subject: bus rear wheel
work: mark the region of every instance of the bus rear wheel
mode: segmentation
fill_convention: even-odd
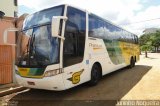
[[[93,86],[97,85],[101,77],[100,67],[96,64],[94,64],[91,71],[91,80],[89,81],[89,85],[92,86]]]
[[[128,67],[133,68],[135,65],[135,59],[134,61],[133,56],[130,61],[130,66]]]

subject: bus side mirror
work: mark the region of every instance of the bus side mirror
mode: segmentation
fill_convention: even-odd
[[[65,20],[66,22],[67,18],[68,17],[62,16],[53,16],[52,18],[51,29],[52,33],[52,37],[55,37],[65,40],[65,38],[59,35],[60,22],[61,20]]]

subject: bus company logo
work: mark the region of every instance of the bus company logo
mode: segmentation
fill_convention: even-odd
[[[89,43],[89,47],[92,47],[94,49],[92,50],[102,49],[102,45],[98,44],[95,44]]]
[[[79,71],[74,73],[73,75],[72,73],[72,77],[67,79],[67,80],[72,81],[72,84],[76,84],[80,82],[80,76],[84,70],[85,69],[83,69]]]

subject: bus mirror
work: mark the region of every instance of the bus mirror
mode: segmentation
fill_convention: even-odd
[[[60,22],[61,20],[65,20],[66,22],[67,18],[68,17],[62,16],[54,16],[52,17],[52,21],[51,26],[52,24],[51,29],[52,33],[52,37],[55,37],[60,38],[64,40],[65,38],[59,35]]]

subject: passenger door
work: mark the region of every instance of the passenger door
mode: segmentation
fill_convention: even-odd
[[[68,7],[67,11],[67,15],[68,19],[66,23],[66,26],[64,36],[65,37],[63,49],[63,59],[64,77],[64,81],[66,88],[69,88],[81,83],[83,80],[81,79],[85,69],[85,65],[83,60],[84,60],[85,41],[86,29],[86,16],[85,12],[83,12],[77,9],[70,7]]]

